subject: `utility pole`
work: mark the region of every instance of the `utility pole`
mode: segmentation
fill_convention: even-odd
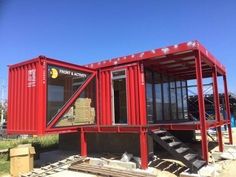
[[[4,120],[4,84],[2,80],[1,89],[1,108],[2,106],[1,111],[1,122],[0,123],[3,124]]]

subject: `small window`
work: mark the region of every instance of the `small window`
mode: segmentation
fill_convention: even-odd
[[[118,71],[113,71],[112,74],[112,78],[114,79],[125,78],[126,76],[125,70],[122,70]]]

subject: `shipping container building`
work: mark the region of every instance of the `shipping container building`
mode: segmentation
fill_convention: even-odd
[[[102,61],[84,66],[77,65],[48,58],[44,56],[13,65],[9,65],[9,89],[8,132],[11,134],[32,134],[41,135],[51,133],[57,133],[80,132],[80,137],[81,155],[86,156],[87,152],[86,133],[133,133],[138,135],[140,144],[140,155],[143,169],[148,167],[148,135],[156,136],[168,130],[201,130],[202,161],[208,163],[208,150],[207,129],[216,127],[220,151],[223,151],[223,146],[221,126],[228,126],[229,138],[229,143],[232,143],[232,137],[226,71],[225,67],[198,41],[190,41],[188,42],[175,45]],[[214,97],[214,112],[212,118],[208,118],[205,111],[204,84],[204,79],[211,79]],[[219,99],[218,83],[221,78],[224,85],[225,105],[224,114],[221,114]],[[198,100],[194,114],[189,108],[192,107],[188,100],[190,87],[195,87]],[[206,164],[190,158],[196,167]],[[163,139],[168,139],[168,136],[153,138],[161,144]],[[173,152],[173,147],[169,146],[169,150]]]

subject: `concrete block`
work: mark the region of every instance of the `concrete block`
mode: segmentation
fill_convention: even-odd
[[[221,154],[221,158],[228,160],[236,160],[236,149],[230,148],[229,149]]]
[[[224,167],[223,168],[224,164],[220,163],[216,163],[215,165],[216,171],[220,173],[221,171],[222,173],[222,171]]]
[[[225,143],[224,147],[224,151],[227,151],[229,149],[235,149],[236,151],[236,145],[226,145]]]
[[[131,169],[136,169],[136,164],[133,162],[124,162],[117,160],[108,160],[108,165],[112,167],[120,168]]]
[[[210,165],[206,166],[202,168],[198,171],[198,174],[202,177],[215,177],[217,173],[216,167],[213,165]]]
[[[89,164],[92,165],[98,165],[99,166],[108,165],[108,162],[101,159],[95,158],[90,158],[89,160]]]
[[[182,172],[180,175],[180,177],[200,177],[200,175],[196,174],[186,173],[188,172]]]
[[[221,158],[222,152],[213,152],[211,155],[214,161],[220,161],[218,160],[223,159]]]

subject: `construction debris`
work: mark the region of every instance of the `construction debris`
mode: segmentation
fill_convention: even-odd
[[[129,162],[133,157],[133,155],[132,154],[128,154],[126,151],[122,156],[121,161],[124,162]]]
[[[228,150],[222,153],[220,157],[223,159],[228,160],[236,160],[236,149],[230,148]]]
[[[102,166],[102,167],[98,165],[93,165],[86,163],[77,163],[79,164],[74,164],[70,167],[69,168],[70,170],[77,171],[87,172],[90,173],[104,176],[117,177],[121,177],[119,176],[126,177],[156,177],[156,175],[146,172],[141,171],[143,172],[132,170],[120,170],[122,169],[106,166]]]
[[[26,174],[21,175],[21,177],[45,177],[49,175],[52,175],[56,173],[60,172],[64,170],[67,170],[68,166],[74,163],[81,163],[86,161],[88,159],[82,157],[78,155],[73,155],[75,156],[70,156],[70,157],[52,164],[42,167],[39,169],[35,169],[31,172]]]

